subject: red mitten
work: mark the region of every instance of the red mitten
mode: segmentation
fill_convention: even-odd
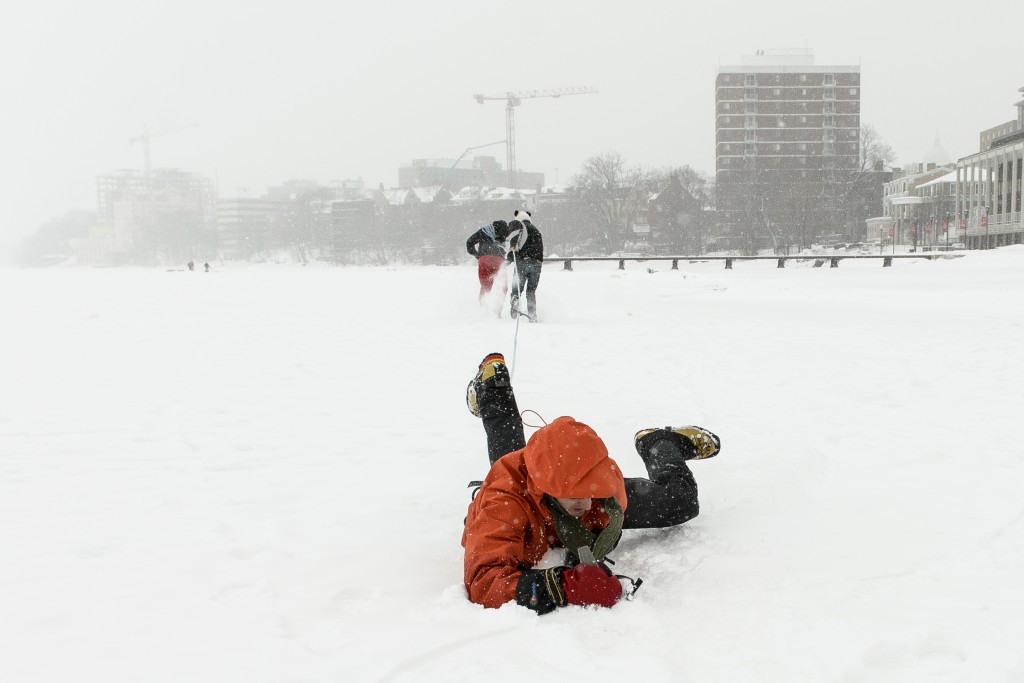
[[[618,601],[622,594],[622,588],[618,579],[610,575],[600,567],[595,565],[579,564],[571,570],[567,569],[562,572],[561,577],[567,603],[578,605],[600,605],[606,607],[611,607]]]

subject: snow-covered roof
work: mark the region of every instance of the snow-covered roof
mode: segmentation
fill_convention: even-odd
[[[493,188],[484,195],[482,199],[486,201],[513,199],[524,199],[528,196],[536,195],[536,190],[517,189],[498,187]]]
[[[429,203],[433,202],[436,195],[441,186],[433,186],[431,187],[416,187],[412,188],[412,192],[416,195],[419,200],[424,203]]]
[[[932,180],[917,186],[917,189],[924,188],[943,183],[957,183],[957,170],[955,169],[948,173]],[[977,179],[982,179],[981,173],[982,169],[978,168],[965,168],[963,171],[963,176],[965,180],[970,181]]]
[[[949,173],[917,186],[918,189],[929,187],[935,185],[946,183],[955,183],[957,180],[957,173],[955,169]]]
[[[407,200],[411,190],[405,189],[388,189],[380,191],[390,205],[403,205]]]

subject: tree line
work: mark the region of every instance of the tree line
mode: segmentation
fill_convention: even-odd
[[[468,200],[442,188],[431,200],[391,204],[380,190],[369,197],[308,183],[276,202],[274,211],[258,213],[229,225],[218,224],[210,211],[200,216],[192,205],[178,213],[165,207],[159,219],[135,226],[132,248],[124,260],[135,263],[206,261],[224,257],[259,261],[288,250],[300,261],[318,260],[342,264],[380,264],[402,262],[446,265],[466,260],[465,237],[495,219],[511,220],[514,210],[529,206],[544,234],[548,254],[564,256],[609,255],[617,252],[698,255],[711,251],[754,252],[762,248],[801,249],[826,235],[842,234],[852,241],[865,233],[863,220],[881,211],[881,180],[877,170],[892,162],[894,154],[869,125],[862,128],[859,167],[830,175],[829,182],[813,185],[759,184],[742,198],[743,218],[733,224],[723,223],[715,209],[716,189],[712,178],[688,166],[647,169],[629,163],[619,152],[606,152],[587,159],[568,186],[557,192],[540,190],[534,195],[510,194],[492,199],[483,191]],[[96,214],[77,211],[45,222],[25,244],[19,261],[26,265],[43,265],[74,257],[75,244],[96,233]]]

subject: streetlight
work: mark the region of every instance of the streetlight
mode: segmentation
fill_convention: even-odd
[[[949,249],[949,226],[951,214],[948,210],[945,214],[945,218],[943,226],[946,238],[946,251],[950,250]]]

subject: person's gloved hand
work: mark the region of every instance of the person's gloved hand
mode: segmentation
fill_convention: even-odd
[[[619,600],[622,594],[622,588],[619,580],[599,565],[580,564],[571,569],[563,566],[540,570],[523,570],[517,584],[516,595],[517,603],[535,611],[539,614],[546,614],[566,604],[612,606]]]
[[[568,571],[567,567],[562,566],[540,570],[523,570],[517,584],[516,591],[516,602],[540,614],[546,614],[566,604],[566,596],[562,584],[561,576],[563,572]]]
[[[622,596],[622,587],[618,579],[604,568],[598,565],[588,564],[579,564],[571,570],[567,569],[561,572],[562,586],[567,604],[580,605],[598,605],[611,608]]]

